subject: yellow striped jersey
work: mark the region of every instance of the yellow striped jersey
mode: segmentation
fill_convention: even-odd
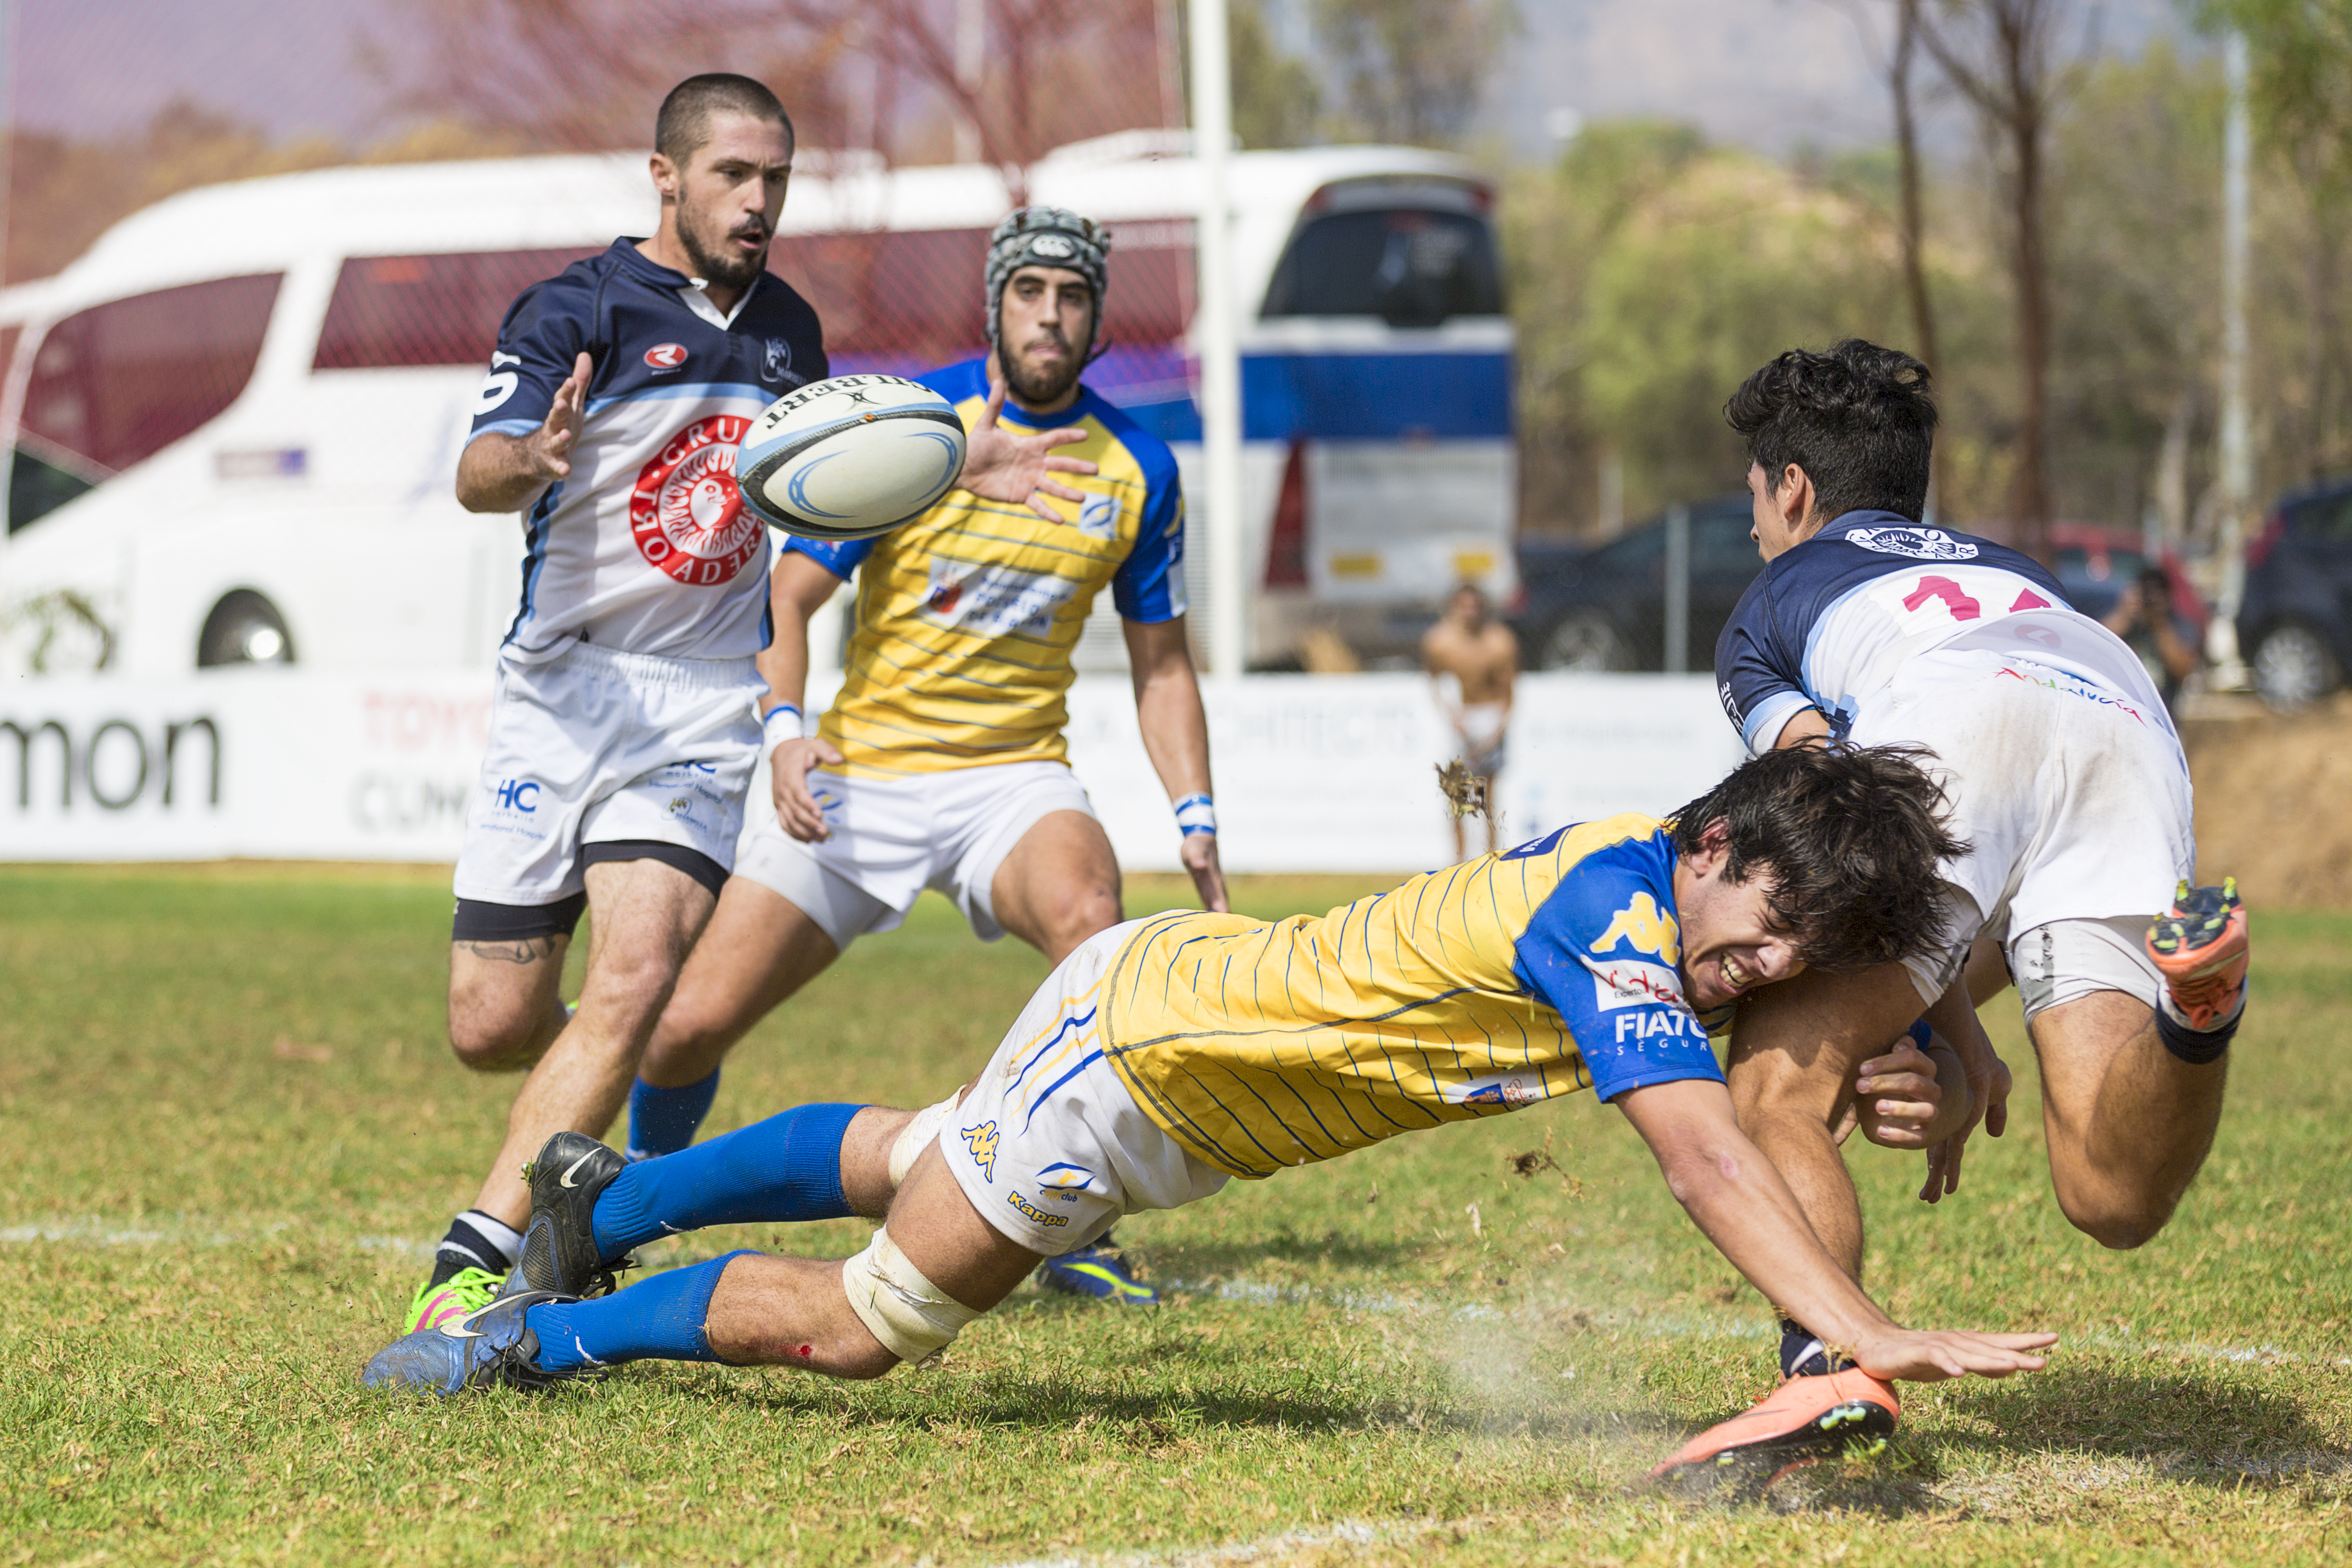
[[[1109,584],[1119,615],[1137,623],[1161,623],[1185,614],[1182,502],[1174,458],[1165,445],[1083,385],[1076,405],[1055,416],[1029,416],[1008,400],[999,423],[1017,432],[1078,426],[1087,437],[1054,451],[1097,464],[1094,477],[1054,476],[1086,497],[1082,504],[1046,500],[1063,518],[1049,522],[1024,505],[998,504],[957,489],[917,520],[879,539],[836,544],[793,537],[785,546],[859,584],[845,683],[819,731],[846,759],[836,773],[871,778],[934,773],[977,765],[1065,758],[1066,694],[1074,678],[1072,652],[1100,589]],[[969,430],[987,400],[985,361],[976,359],[919,378],[954,404]]]
[[[1675,859],[1667,824],[1631,814],[1562,829],[1528,845],[1431,874],[1323,915],[1270,921],[1189,910],[1150,919],[1118,951],[1102,992],[1105,1052],[1147,1113],[1196,1158],[1247,1178],[1338,1155],[1403,1131],[1503,1112],[1590,1087],[1603,1100],[1651,1082],[1723,1078],[1704,1026],[1684,1001],[1672,879]]]

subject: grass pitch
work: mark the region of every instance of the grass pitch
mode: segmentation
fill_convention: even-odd
[[[1622,1120],[1585,1100],[1421,1135],[1120,1227],[1171,1304],[1133,1313],[1024,1290],[964,1334],[942,1367],[851,1387],[784,1373],[644,1364],[594,1387],[432,1402],[366,1395],[355,1373],[389,1334],[446,1215],[468,1200],[514,1082],[468,1076],[442,1043],[447,896],[442,873],[253,868],[0,871],[0,1562],[352,1561],[593,1563],[1806,1563],[1913,1553],[1937,1563],[2305,1563],[2352,1556],[2352,1198],[2347,916],[2258,913],[2257,989],[2215,1155],[2168,1232],[2137,1254],[2107,1254],[2067,1228],[2049,1195],[2014,1001],[1988,1009],[2021,1082],[2011,1138],[1973,1151],[1962,1194],[1933,1210],[1911,1201],[1916,1159],[1860,1151],[1879,1295],[1906,1321],[2062,1331],[2053,1369],[2035,1377],[1916,1389],[1888,1457],[1790,1477],[1764,1509],[1680,1510],[1627,1489],[1685,1434],[1746,1404],[1770,1373],[1767,1311],[1679,1215]],[[982,1062],[1045,968],[1019,944],[976,945],[943,903],[928,900],[902,932],[867,942],[747,1042],[729,1068],[711,1131],[811,1099],[926,1102]],[[841,1258],[864,1244],[861,1224],[718,1232],[655,1248],[656,1268],[746,1245]],[[1257,912],[1326,908],[1364,884],[1258,880],[1239,894]],[[1134,911],[1182,897],[1173,883],[1139,880]]]

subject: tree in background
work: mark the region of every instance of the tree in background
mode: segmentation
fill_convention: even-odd
[[[1421,145],[1444,145],[1458,140],[1478,105],[1499,50],[1517,30],[1518,19],[1511,0],[1315,0],[1313,15],[1318,53],[1329,61],[1349,138]]]
[[[1244,147],[1252,149],[1299,147],[1312,143],[1322,117],[1322,92],[1313,68],[1281,47],[1260,0],[1229,0],[1229,41],[1234,130]]]
[[[2019,548],[2046,561],[2052,507],[2047,387],[2053,341],[2045,224],[2048,140],[2065,92],[2077,74],[2075,61],[2062,51],[2060,34],[2069,8],[2065,0],[1941,0],[1937,16],[1921,16],[1920,41],[1976,111],[2004,194],[2021,393],[2012,513]]]
[[[2292,283],[2307,315],[2297,354],[2290,349],[2274,367],[2294,405],[2285,426],[2290,454],[2284,466],[2289,479],[2307,481],[2352,462],[2352,363],[2345,342],[2347,241],[2352,232],[2352,0],[2208,0],[2202,14],[2209,26],[2237,27],[2248,39],[2257,145],[2265,161],[2287,171],[2299,202],[2291,220],[2264,225],[2266,238],[2284,239],[2298,262]]]

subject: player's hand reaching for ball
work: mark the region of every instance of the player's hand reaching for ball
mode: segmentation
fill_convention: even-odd
[[[784,740],[772,752],[772,793],[780,826],[793,838],[805,843],[823,842],[831,836],[821,808],[808,783],[808,774],[817,768],[838,766],[845,760],[833,745],[818,737]]]
[[[1193,881],[1203,910],[1214,912],[1231,912],[1219,856],[1216,835],[1213,833],[1188,833],[1182,837],[1180,854],[1181,861]]]
[[[1864,1372],[1885,1381],[1937,1382],[1969,1374],[2000,1378],[2021,1371],[2039,1371],[2046,1364],[2046,1358],[2032,1352],[2056,1343],[2055,1333],[1982,1333],[1957,1331],[1915,1331],[1890,1325],[1846,1350]]]
[[[1077,504],[1086,499],[1082,493],[1048,477],[1055,472],[1090,477],[1098,471],[1095,462],[1052,454],[1052,447],[1087,439],[1086,431],[1074,426],[1021,436],[1002,427],[998,422],[1007,395],[1007,384],[995,354],[987,359],[990,393],[980,419],[967,434],[965,461],[957,485],[982,498],[1012,504],[1025,504],[1047,521],[1069,521],[1045,503],[1045,496]]]

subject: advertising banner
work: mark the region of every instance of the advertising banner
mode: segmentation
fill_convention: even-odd
[[[488,677],[430,674],[405,679],[253,669],[149,683],[109,679],[18,680],[0,697],[0,860],[280,858],[454,861],[474,792],[499,784],[478,776],[491,701]],[[1223,858],[1233,871],[1408,871],[1444,863],[1452,846],[1435,770],[1460,748],[1425,680],[1411,675],[1255,677],[1205,684]],[[1705,677],[1538,675],[1521,679],[1496,802],[1506,845],[1616,811],[1666,812],[1694,795],[1738,760],[1738,747]],[[1082,677],[1069,697],[1071,758],[1127,868],[1177,869],[1179,837],[1139,731],[1130,683],[1119,677]],[[1483,848],[1484,824],[1471,822],[1471,847]],[[831,693],[823,679],[809,695],[820,705]]]

